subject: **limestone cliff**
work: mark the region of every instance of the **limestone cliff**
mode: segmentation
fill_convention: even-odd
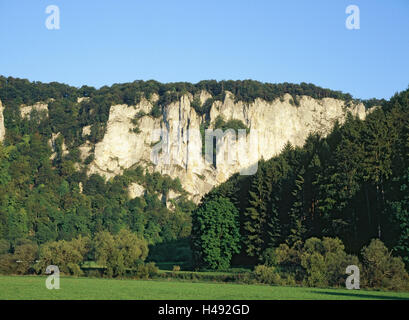
[[[30,116],[31,112],[35,111],[41,113],[42,113],[46,116],[48,116],[48,104],[46,103],[38,102],[35,104],[30,106],[22,105],[20,106],[20,110],[21,118],[30,118]]]
[[[299,97],[297,106],[291,101],[292,97],[287,94],[271,102],[258,99],[251,103],[236,101],[231,93],[227,92],[224,101],[214,101],[210,110],[210,128],[214,125],[216,118],[220,115],[225,121],[233,119],[240,120],[249,128],[249,134],[232,141],[228,134],[221,138],[217,151],[216,164],[204,161],[202,154],[202,138],[199,130],[205,121],[205,116],[198,114],[192,106],[193,96],[187,93],[177,101],[165,106],[160,119],[148,115],[153,106],[151,101],[144,99],[136,106],[116,105],[111,107],[105,135],[102,141],[95,145],[95,157],[88,169],[88,174],[97,173],[110,177],[119,174],[125,169],[138,164],[180,180],[184,188],[196,202],[214,186],[226,181],[231,175],[245,168],[252,168],[260,158],[268,159],[278,154],[287,142],[297,146],[302,146],[308,135],[315,132],[325,135],[329,133],[335,121],[344,122],[348,112],[362,119],[367,115],[363,104],[347,104],[343,101],[330,98],[314,99],[308,96]],[[231,156],[228,152],[233,145],[243,147],[228,161],[221,161]],[[198,97],[202,103],[211,96],[206,92],[201,92]],[[88,142],[79,149],[88,154],[92,147]],[[166,133],[161,137],[161,130]]]

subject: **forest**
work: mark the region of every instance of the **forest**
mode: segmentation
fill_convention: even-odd
[[[376,108],[362,121],[350,115],[342,126],[337,123],[327,137],[311,134],[302,148],[286,144],[280,155],[268,160],[260,160],[256,175],[250,176],[241,176],[237,174],[205,195],[197,209],[193,213],[192,239],[196,264],[213,269],[224,269],[234,265],[260,265],[266,267],[270,265],[279,269],[289,271],[296,279],[298,267],[306,272],[313,266],[322,272],[326,254],[343,255],[343,261],[364,260],[370,247],[380,259],[371,261],[375,264],[383,259],[379,257],[393,257],[404,275],[403,264],[409,266],[409,89],[396,95],[380,107]],[[322,259],[321,267],[308,260],[305,255],[315,253]]]
[[[249,101],[259,98],[271,101],[287,93],[292,95],[296,107],[297,95],[308,95],[315,98],[331,97],[347,101],[359,101],[348,94],[317,87],[311,84],[268,84],[250,80],[240,81],[202,81],[196,84],[184,83],[161,84],[155,81],[138,81],[97,89],[86,86],[77,88],[58,83],[47,84],[20,79],[0,77],[0,99],[3,103],[6,138],[0,146],[0,273],[25,273],[42,272],[45,263],[56,263],[55,258],[66,266],[65,273],[82,274],[79,267],[86,261],[94,261],[106,266],[106,276],[119,276],[132,267],[151,268],[148,262],[181,261],[192,269],[224,270],[237,266],[251,266],[262,279],[277,277],[271,268],[286,270],[279,276],[303,281],[308,284],[339,283],[339,278],[325,282],[312,271],[318,255],[324,261],[335,252],[342,262],[361,261],[369,271],[368,260],[372,253],[395,257],[384,261],[405,279],[409,265],[409,90],[398,93],[388,101],[374,99],[363,101],[367,107],[377,106],[364,121],[350,116],[343,125],[336,123],[327,138],[312,133],[302,148],[287,144],[278,156],[260,161],[257,173],[253,176],[241,176],[237,174],[205,195],[198,206],[189,200],[178,179],[149,172],[138,166],[125,170],[123,174],[108,180],[96,174],[86,176],[86,167],[79,157],[78,146],[85,142],[82,133],[82,126],[91,125],[90,140],[95,143],[103,137],[110,106],[119,103],[134,105],[143,97],[150,99],[154,93],[159,97],[150,116],[159,117],[163,107],[188,92],[194,95],[203,89],[210,92],[214,100],[223,99],[225,90],[231,91],[238,100]],[[29,118],[21,118],[19,108],[21,104],[29,105],[39,101],[48,101],[49,117],[33,112]],[[62,141],[57,139],[55,158],[48,142],[52,133],[61,132],[69,152],[64,154],[61,147]],[[135,181],[146,189],[143,196],[131,200],[128,195],[128,186]],[[182,194],[169,209],[164,201],[171,190]],[[217,127],[245,128],[242,123],[229,122],[219,119]],[[196,108],[204,113],[208,112],[210,102]],[[89,98],[79,103],[80,96]],[[15,261],[30,261],[17,265]],[[60,252],[74,252],[65,255]]]

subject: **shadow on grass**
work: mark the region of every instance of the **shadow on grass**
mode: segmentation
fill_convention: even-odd
[[[325,291],[310,291],[311,293],[325,295],[341,296],[348,297],[354,297],[358,299],[370,299],[389,300],[409,300],[409,298],[393,296],[380,295],[376,295],[357,293],[334,292]]]

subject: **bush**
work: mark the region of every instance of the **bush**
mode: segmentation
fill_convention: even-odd
[[[345,248],[341,240],[337,238],[330,238],[324,237],[323,240],[316,238],[311,238],[306,241],[303,249],[303,253],[301,259],[301,264],[306,270],[307,276],[305,280],[307,285],[320,287],[331,286],[340,286],[345,284],[346,275],[345,270],[348,265],[358,265],[359,263],[358,258],[347,254],[344,250]]]
[[[215,120],[214,125],[214,129],[221,129],[224,131],[230,129],[234,130],[237,134],[239,129],[246,130],[247,134],[249,132],[249,128],[240,120],[235,119],[231,119],[227,121],[224,120],[222,116],[219,115]]]
[[[83,273],[79,266],[84,260],[84,258],[88,253],[90,249],[90,239],[86,237],[79,237],[70,241],[61,240],[61,241],[48,242],[41,246],[39,256],[40,262],[35,265],[37,272],[41,273],[46,271],[46,267],[50,265],[57,265],[61,273],[78,276],[83,274]]]
[[[259,265],[255,267],[254,272],[255,275],[258,282],[266,284],[274,285],[278,285],[282,284],[281,279],[281,278],[275,267],[263,265]]]
[[[84,164],[88,165],[89,164],[95,159],[95,155],[94,154],[90,154],[85,160],[84,158]]]
[[[125,275],[127,269],[134,268],[135,266],[139,267],[140,262],[146,259],[148,252],[147,242],[146,241],[130,231],[126,229],[121,229],[117,235],[113,235],[106,231],[102,231],[96,234],[93,241],[95,258],[96,262],[101,265],[106,266],[105,275],[109,277],[114,276],[121,276]]]
[[[15,272],[18,274],[26,274],[30,272],[35,262],[38,257],[38,246],[35,244],[31,243],[27,243],[16,247],[13,255],[16,262]]]
[[[191,105],[194,109],[199,115],[202,115],[203,113],[202,105],[200,100],[199,97],[195,97],[191,103]]]
[[[291,247],[286,244],[281,244],[272,254],[271,249],[265,252],[265,260],[278,267],[282,279],[287,278],[284,282],[293,285],[296,281],[308,286],[322,287],[333,286],[344,286],[346,277],[345,269],[349,265],[359,265],[359,261],[356,256],[348,255],[344,250],[344,246],[341,240],[334,238],[328,238],[324,237],[323,239],[313,238],[307,239],[305,243],[298,241]]]
[[[296,241],[291,248],[286,244],[281,244],[275,251],[275,256],[276,264],[279,268],[282,275],[291,275],[297,282],[301,282],[305,276],[305,269],[301,265],[302,241]]]
[[[138,134],[142,132],[141,131],[138,125],[136,125],[133,129],[129,129],[129,132],[132,133]]]
[[[0,273],[7,274],[27,274],[33,271],[33,267],[38,257],[38,246],[34,243],[28,242],[23,242],[15,247],[13,254],[7,253],[0,255]]]
[[[174,265],[172,270],[175,272],[177,272],[181,270],[181,267],[177,265]]]
[[[150,115],[155,118],[159,118],[162,114],[162,111],[160,106],[156,103],[151,110]]]
[[[86,272],[85,273],[87,277],[96,278],[101,278],[102,274],[101,271],[100,271],[96,269],[92,269],[90,270],[86,270]]]
[[[283,277],[281,280],[282,285],[291,286],[296,286],[297,284],[297,283],[293,275],[289,274],[287,274],[284,279]]]
[[[276,248],[275,248],[271,247],[273,248],[267,248],[263,253],[263,259],[264,265],[269,266],[275,266],[277,265]]]
[[[232,273],[228,272],[224,273],[202,272],[178,272],[168,271],[166,272],[162,272],[158,274],[158,277],[165,279],[176,279],[188,281],[192,282],[203,281],[210,282],[208,281],[214,282],[239,283],[254,284],[258,283],[254,272]]]
[[[393,257],[391,252],[387,248],[380,239],[373,239],[370,244],[362,249],[363,266],[362,279],[363,286],[364,285],[375,288],[379,288],[395,290],[409,290],[409,277],[401,257]]]
[[[139,264],[136,269],[136,277],[142,279],[146,279],[151,278],[159,273],[159,269],[156,266],[154,262],[150,262],[150,263],[143,264]]]
[[[14,258],[12,254],[8,253],[0,255],[0,273],[3,274],[11,274],[15,273],[15,269],[16,263]]]

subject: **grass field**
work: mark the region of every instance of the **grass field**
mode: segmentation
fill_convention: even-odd
[[[136,280],[124,280],[84,278],[60,277],[60,290],[48,290],[45,286],[45,276],[0,276],[0,300],[11,299],[15,300],[22,299],[47,299],[51,300],[58,299],[71,299],[75,300],[82,299],[136,299],[180,300],[187,299],[212,299],[219,300],[223,299],[230,300],[241,299],[245,300],[258,299],[262,300],[289,299],[302,299],[315,300],[324,299],[328,300],[361,299],[409,299],[409,293],[370,291],[353,291],[341,289],[326,289],[295,287],[278,287],[262,285],[250,285],[215,283],[197,283],[174,281]]]

